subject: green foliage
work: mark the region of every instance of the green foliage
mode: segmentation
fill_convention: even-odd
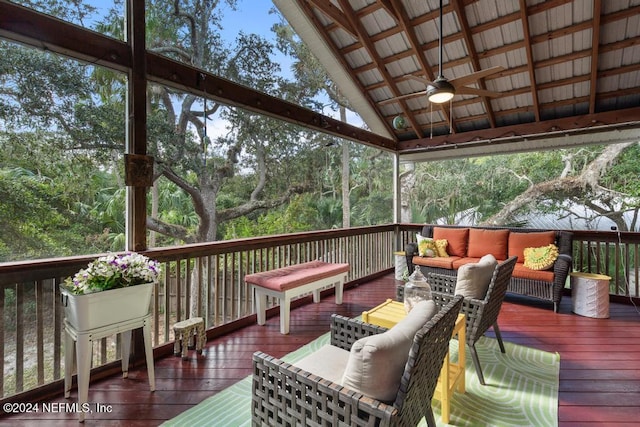
[[[634,144],[625,151],[616,161],[603,177],[603,184],[615,191],[619,192],[627,196],[636,198],[640,197],[640,186],[638,183],[640,176],[640,144]]]
[[[430,162],[418,164],[416,170],[416,187],[410,195],[413,208],[421,213],[413,221],[435,222],[444,219],[445,222],[453,224],[461,220],[461,214],[472,210],[478,221],[487,218],[499,211],[507,202],[512,200],[533,184],[556,178],[563,169],[561,149],[556,151],[527,153],[508,155],[449,160],[438,162]]]
[[[150,82],[148,92],[148,150],[156,160],[156,173],[162,174],[149,198],[148,213],[157,210],[157,220],[187,233],[190,239],[235,238],[342,227],[343,199],[349,202],[352,226],[392,222],[393,171],[391,157],[377,150],[208,100],[205,104],[201,98]],[[126,127],[125,123],[126,75],[0,40],[0,130],[0,218],[4,234],[0,237],[0,260],[99,252],[124,249],[125,205],[123,162]],[[317,60],[287,25],[276,25],[277,41],[275,45],[259,35],[241,32],[235,40],[224,40],[219,30],[224,26],[223,5],[234,9],[236,1],[190,1],[152,0],[147,2],[147,49],[298,104],[319,109],[346,104]],[[459,221],[461,213],[472,212],[478,222],[493,215],[533,185],[558,178],[562,172],[575,177],[602,151],[602,147],[584,148],[422,163],[415,168],[416,183],[407,194],[414,222]],[[636,144],[617,159],[599,183],[622,195],[621,210],[638,210],[638,148]],[[78,24],[93,11],[77,3],[51,0],[22,2]],[[118,0],[94,28],[103,33],[123,40],[122,0]],[[556,193],[535,205],[536,210],[559,212],[568,198],[575,202],[593,199],[587,188],[581,195]],[[281,76],[275,49],[293,57],[293,79],[287,80]],[[349,194],[342,198],[342,145],[349,144]],[[156,238],[157,245],[179,244],[181,240],[170,233]],[[185,13],[198,16],[198,33],[193,36]],[[240,209],[259,201],[274,202],[275,208]],[[204,135],[214,121],[226,124],[213,135]],[[280,199],[294,189],[298,190],[290,200]],[[200,224],[213,224],[203,234]],[[218,225],[222,212],[229,221]]]
[[[306,221],[309,217],[314,215],[314,210],[308,203],[309,199],[308,195],[294,198],[287,208],[282,208],[259,215],[255,219],[245,216],[239,218],[228,222],[224,227],[224,233],[223,237],[225,240],[238,238],[283,234],[313,230]]]

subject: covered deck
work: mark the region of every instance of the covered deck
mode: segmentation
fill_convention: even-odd
[[[336,306],[331,295],[325,295],[319,304],[311,304],[308,296],[291,313],[291,331],[289,335],[280,334],[277,314],[269,319],[266,326],[251,324],[209,339],[203,357],[191,352],[188,362],[166,353],[155,361],[157,391],[149,393],[145,365],[140,363],[130,371],[129,379],[123,380],[117,373],[93,382],[90,387],[89,401],[109,405],[112,412],[94,413],[87,417],[85,424],[141,426],[159,425],[251,374],[251,355],[258,350],[280,357],[313,340],[328,330],[329,318],[333,312],[353,317],[394,295],[396,282],[392,273],[346,289],[342,306]],[[609,319],[594,319],[572,314],[570,297],[564,298],[559,313],[555,313],[545,304],[541,305],[530,299],[507,297],[499,319],[503,337],[506,341],[560,354],[559,426],[612,425],[634,425],[637,421],[637,409],[640,405],[640,371],[636,368],[640,362],[640,317],[634,305],[611,303]],[[75,415],[62,411],[58,413],[38,413],[14,415],[1,420],[16,426],[42,425],[63,426],[75,421]],[[50,404],[74,402],[75,391],[69,401],[64,399],[61,387],[59,395],[46,400]]]
[[[107,337],[94,344],[89,402],[108,405],[109,411],[89,416],[87,422],[111,420],[114,425],[158,425],[251,374],[251,354],[258,350],[281,357],[327,332],[332,312],[354,317],[395,295],[394,248],[402,248],[421,227],[418,223],[385,225],[217,242],[151,250],[146,253],[161,262],[165,273],[152,298],[152,332],[155,360],[156,392],[150,393],[141,342],[134,340],[133,362],[128,380],[121,379],[119,357],[122,342]],[[506,341],[560,354],[559,425],[634,423],[639,401],[640,317],[638,310],[638,233],[574,232],[573,270],[610,275],[610,319],[593,319],[572,314],[570,290],[566,289],[558,314],[550,302],[509,295],[500,315],[500,327]],[[0,267],[0,283],[3,296],[11,295],[14,305],[2,307],[3,371],[3,404],[44,402],[58,405],[77,402],[75,387],[69,401],[63,398],[64,346],[63,309],[58,288],[63,279],[93,258],[87,256],[6,264]],[[351,264],[342,305],[336,305],[331,289],[325,291],[320,304],[310,304],[311,296],[304,296],[292,302],[290,335],[280,335],[277,301],[269,300],[267,326],[257,326],[252,294],[243,279],[247,272],[262,271],[315,259]],[[196,314],[205,318],[208,340],[204,356],[185,361],[173,356],[172,324]],[[4,414],[0,421],[10,420],[12,425],[28,425],[47,421],[52,425],[65,425],[76,416],[59,405],[60,412]]]
[[[384,1],[358,10],[333,11],[324,1],[296,2],[314,5],[297,15],[324,14],[321,34],[344,30],[346,43],[330,48],[348,56],[354,48],[375,59],[362,68],[341,67],[357,82],[361,71],[380,68],[383,81],[364,81],[361,91],[377,132],[370,132],[228,81],[206,71],[196,69],[144,50],[144,7],[129,8],[130,43],[112,39],[34,12],[9,1],[0,0],[0,35],[4,38],[113,69],[129,72],[133,122],[128,129],[132,141],[126,154],[146,156],[146,86],[150,80],[178,90],[219,101],[394,153],[394,165],[423,159],[424,155],[446,159],[453,152],[458,156],[526,151],[585,144],[636,141],[640,119],[637,59],[622,67],[601,57],[606,53],[638,48],[637,27],[626,22],[637,18],[639,5],[612,10],[608,2],[595,2],[595,11],[556,31],[533,30],[512,47],[526,51],[517,64],[478,57],[487,46],[469,47],[463,70],[456,70],[457,60],[444,65],[451,79],[499,65],[508,68],[490,78],[488,88],[500,91],[503,98],[530,94],[531,102],[511,108],[511,99],[487,100],[484,95],[459,99],[436,110],[435,138],[428,137],[434,127],[423,102],[398,100],[419,88],[405,81],[408,74],[432,80],[436,60],[413,69],[400,68],[391,76],[384,70],[393,63],[380,58],[358,21],[374,13],[395,19],[397,31],[372,31],[372,37],[395,36],[409,28],[437,20],[436,8],[407,17]],[[422,225],[396,224],[146,250],[146,186],[131,186],[128,247],[162,261],[167,273],[153,294],[153,335],[157,389],[150,394],[144,362],[134,363],[127,381],[120,378],[118,358],[121,342],[105,339],[95,347],[89,401],[105,405],[105,412],[90,414],[85,424],[142,426],[159,425],[250,374],[251,356],[256,349],[281,357],[327,332],[331,313],[355,316],[394,295],[393,250],[399,250]],[[592,319],[571,314],[571,296],[564,297],[558,314],[548,304],[511,296],[503,306],[499,324],[506,341],[560,353],[559,426],[636,424],[640,400],[640,333],[638,308],[628,303],[638,295],[640,233],[574,232],[574,270],[611,275],[611,319]],[[13,263],[0,266],[0,299],[11,295],[11,305],[0,306],[3,378],[0,382],[4,404],[45,402],[59,405],[57,411],[0,415],[0,422],[15,425],[71,425],[77,418],[63,405],[75,401],[62,398],[63,334],[59,289],[61,281],[87,263],[89,256],[76,257]],[[341,307],[326,295],[318,305],[308,304],[310,297],[299,300],[291,314],[291,334],[281,336],[277,317],[271,317],[264,328],[256,325],[250,292],[243,282],[244,273],[320,258],[351,263],[352,271]],[[172,324],[195,313],[206,318],[209,339],[204,356],[184,361],[172,355]],[[559,8],[586,3],[556,0],[528,6],[496,19],[475,19],[481,32],[514,22],[542,21],[565,15]],[[534,59],[531,46],[543,45],[540,50],[554,52],[564,33],[592,32],[592,45],[580,48],[571,45],[562,56]],[[472,3],[473,16],[491,8],[475,7],[472,1],[457,1],[444,11],[463,23],[464,34],[447,36],[452,41],[473,39],[461,6]],[[437,47],[431,36],[422,43],[411,36],[406,51],[412,54]],[[568,71],[579,54],[599,57],[579,72]],[[395,129],[392,122],[401,115],[407,118],[412,128]],[[560,86],[577,95],[554,99],[554,88]],[[555,82],[546,69],[555,65],[566,78]],[[630,74],[627,86],[608,82],[621,74]],[[519,88],[509,85],[514,75],[526,74]],[[395,62],[401,50],[395,48],[384,56]],[[469,104],[479,104],[480,114],[466,109]],[[455,123],[450,118],[454,104],[457,108]],[[527,113],[522,123],[513,120]],[[503,56],[504,49],[489,50]],[[381,95],[368,95],[382,87]],[[539,68],[544,78],[536,82]],[[357,31],[358,43],[351,41]]]

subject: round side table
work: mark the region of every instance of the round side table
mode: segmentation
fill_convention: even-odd
[[[609,283],[611,279],[609,276],[598,274],[574,272],[570,274],[572,305],[572,311],[576,314],[587,317],[598,318],[609,318]]]

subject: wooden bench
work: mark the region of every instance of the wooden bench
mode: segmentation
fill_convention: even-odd
[[[336,304],[342,304],[343,287],[350,267],[347,263],[330,263],[319,261],[313,261],[263,272],[250,274],[245,276],[245,282],[253,287],[254,293],[255,307],[257,314],[257,323],[263,326],[266,322],[266,296],[279,298],[280,308],[280,333],[289,334],[290,301],[294,298],[309,292],[313,292],[313,302],[317,303],[320,299],[320,291],[323,287],[335,284],[335,292]]]

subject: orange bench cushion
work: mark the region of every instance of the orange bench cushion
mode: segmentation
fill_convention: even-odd
[[[299,286],[342,273],[348,272],[350,268],[349,264],[345,263],[330,263],[319,261],[312,261],[304,263],[276,269],[258,273],[249,274],[245,276],[245,282],[277,291],[284,291],[295,288]]]
[[[473,258],[480,258],[488,254],[493,255],[498,261],[507,259],[509,238],[510,230],[495,230],[475,229],[471,228],[469,232],[469,238],[467,256]]]

